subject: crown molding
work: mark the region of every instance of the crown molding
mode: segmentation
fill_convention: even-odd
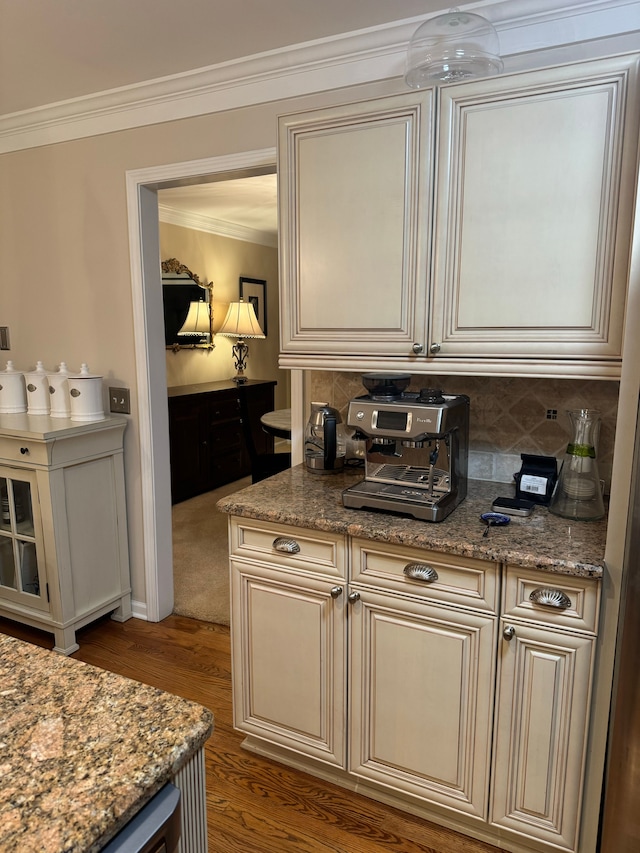
[[[4,153],[232,109],[402,76],[407,45],[414,31],[428,16],[423,16],[304,43],[170,76],[6,115],[0,117],[0,153]],[[464,8],[480,9],[495,24],[499,37],[506,71],[637,49],[640,26],[640,0],[573,0],[500,0],[465,4]]]
[[[159,221],[166,223],[184,227],[220,236],[239,240],[272,248],[277,248],[278,244],[277,234],[273,234],[260,230],[220,220],[201,214],[183,211],[164,204],[158,204]]]

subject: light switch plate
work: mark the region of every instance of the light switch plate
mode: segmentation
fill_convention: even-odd
[[[130,414],[130,392],[128,388],[116,388],[110,387],[109,390],[110,412],[115,413],[121,413]]]

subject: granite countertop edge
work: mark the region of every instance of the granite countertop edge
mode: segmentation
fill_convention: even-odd
[[[186,765],[205,743],[214,728],[212,711],[186,699],[0,633],[0,771],[3,781],[0,791],[0,849],[5,853],[21,853],[25,850],[37,850],[41,853],[98,853],[152,797]]]
[[[268,479],[222,498],[217,504],[218,510],[232,515],[409,547],[432,550],[442,553],[497,562],[550,573],[597,578],[601,578],[605,572],[604,551],[606,536],[606,520],[584,522],[560,518],[550,513],[547,507],[538,506],[529,518],[513,517],[506,527],[491,527],[488,537],[483,536],[485,525],[480,519],[481,514],[490,510],[494,498],[499,495],[511,496],[508,484],[485,481],[468,481],[468,495],[443,522],[427,522],[384,512],[345,508],[342,504],[342,490],[363,478],[363,471],[329,475],[309,474],[302,464]]]

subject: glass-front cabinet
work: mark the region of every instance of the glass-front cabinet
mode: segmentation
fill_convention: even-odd
[[[14,620],[54,634],[54,650],[69,655],[78,649],[76,630],[107,613],[119,622],[132,617],[124,476],[123,443],[126,418],[112,415],[95,422],[73,422],[64,418],[0,413],[0,619]]]
[[[45,562],[43,556],[41,525],[35,473],[0,467],[0,586],[3,597],[22,602],[30,607],[49,610],[46,578],[44,574]]]

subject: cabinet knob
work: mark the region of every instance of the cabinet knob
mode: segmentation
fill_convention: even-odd
[[[435,569],[429,565],[417,563],[410,563],[404,567],[403,572],[406,577],[411,579],[427,583],[431,583],[438,580],[438,575]]]
[[[277,537],[272,543],[275,550],[282,553],[295,554],[300,552],[300,547],[296,540],[284,537]]]
[[[29,453],[29,448],[27,447],[21,447],[20,449],[20,453],[23,455],[28,455]]]
[[[340,586],[335,586],[330,589],[330,594],[333,599],[337,599],[342,594],[343,590],[344,589]]]
[[[503,638],[507,641],[511,641],[515,635],[515,627],[512,625],[506,625],[503,631]]]
[[[360,600],[360,593],[356,591],[354,591],[350,593],[349,592],[348,599],[350,603],[354,603]]]
[[[571,607],[571,599],[561,590],[553,588],[537,588],[531,592],[529,597],[531,602],[535,604],[557,609],[565,610]]]
[[[441,345],[438,343],[432,343],[429,348],[430,352],[430,353],[434,354],[438,353],[441,349]]]
[[[412,345],[412,350],[414,354],[418,354],[422,353],[424,348],[422,344],[417,342]]]

